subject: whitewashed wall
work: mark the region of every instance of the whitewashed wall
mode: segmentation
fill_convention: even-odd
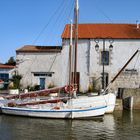
[[[78,45],[78,64],[77,69],[79,73],[80,71],[80,90],[84,92],[88,90],[89,85],[92,78],[98,79],[101,75],[102,71],[101,59],[101,53],[100,53],[103,49],[103,40],[99,40],[99,45],[100,47],[98,52],[95,51],[95,47],[96,43],[95,43],[94,39],[82,39],[84,40],[79,40]],[[113,45],[113,49],[110,53],[110,64],[107,66],[105,66],[105,72],[109,74],[109,82],[113,78],[124,65],[128,60],[140,46],[140,40],[134,39],[131,40],[127,39],[115,39],[112,45]],[[136,75],[128,74],[127,76],[122,74],[114,83],[112,86],[113,89],[117,89],[119,87],[130,87],[135,88],[140,86],[140,56],[138,60],[137,58],[138,54],[128,66],[126,69],[135,69],[138,71],[138,75]],[[69,41],[65,40],[62,52],[62,63],[66,66],[64,70],[63,68],[63,73],[66,75],[68,61],[68,57]],[[109,46],[110,44],[108,40],[105,40],[105,46],[106,50],[109,50]],[[66,83],[66,77],[63,78],[63,83]],[[98,80],[101,85],[101,78]]]
[[[77,67],[77,71],[80,72],[80,91],[84,92],[85,91],[88,89],[89,83],[89,71],[88,73],[89,65],[89,53],[88,53],[90,49],[89,46],[89,41],[87,40],[79,40],[78,44],[78,48],[77,52],[78,52],[77,56],[78,58]],[[67,83],[68,82],[68,66],[69,62],[68,64],[69,52],[69,41],[65,40],[62,52],[62,65],[63,63],[66,67],[63,70],[63,74],[67,76],[64,76],[63,79],[63,83]]]
[[[106,66],[105,67],[105,72],[109,73],[109,81],[112,80],[112,79],[124,65],[140,46],[140,40],[135,40],[121,39],[115,39],[113,43],[113,49],[110,53],[110,65]],[[138,71],[138,75],[136,75],[128,74],[126,77],[126,74],[121,74],[121,76],[116,79],[116,80],[112,86],[112,88],[116,89],[119,87],[130,87],[135,88],[139,86],[140,84],[139,76],[140,72],[140,56],[138,59],[137,55],[126,68],[127,69],[135,69]],[[91,40],[91,51],[90,76],[91,76],[99,78],[102,72],[102,65],[100,65],[100,53],[99,53],[103,48],[103,42],[101,39],[99,42],[100,49],[99,52],[96,52],[94,47],[95,45],[95,44],[94,40]],[[109,50],[109,45],[110,45],[108,40],[106,40],[106,45],[105,43],[106,50]],[[135,81],[139,82],[135,84],[134,83]],[[122,76],[123,75],[125,76]],[[136,78],[133,78],[134,77]]]
[[[33,73],[34,72],[54,72],[54,74],[52,74],[52,77],[43,77],[46,78],[46,88],[51,84],[58,86],[62,85],[60,77],[61,61],[61,57],[60,53],[41,53],[43,52],[37,53],[23,53],[21,52],[17,54],[17,59],[19,60],[19,64],[17,68],[18,69],[18,73],[23,76],[22,77],[21,83],[24,88],[28,86],[28,85],[32,86],[40,84],[39,83],[39,78],[42,78],[40,77],[35,77]]]

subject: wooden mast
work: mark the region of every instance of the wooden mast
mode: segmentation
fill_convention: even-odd
[[[72,36],[73,28],[72,30],[73,25],[71,20],[70,31],[70,42],[69,55],[69,93],[71,93],[70,86],[71,86],[72,74],[71,76],[72,70]]]
[[[75,20],[74,18],[75,26],[74,36],[75,34],[74,38],[75,36],[75,47],[74,45],[75,49],[74,47],[75,51],[74,50],[75,53],[74,62],[75,60],[74,65],[74,87],[76,91],[77,87],[77,54],[78,40],[78,26],[79,12],[79,1],[77,0],[75,0]]]

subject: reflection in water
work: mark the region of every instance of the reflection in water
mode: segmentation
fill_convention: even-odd
[[[100,118],[89,120],[60,120],[48,119],[28,118],[24,117],[6,116],[4,115],[0,116],[0,140],[13,140],[17,139],[24,140],[32,140],[36,139],[47,140],[90,140],[94,139],[98,140],[98,139],[102,140],[107,139],[115,139],[119,140],[124,139],[140,139],[140,133],[139,135],[140,125],[140,112],[131,112],[125,111],[127,112],[117,112],[113,115],[105,115],[102,120]]]
[[[135,111],[128,111],[124,110],[121,114],[120,116],[116,116],[116,114],[114,115],[115,117],[115,122],[116,126],[115,131],[116,133],[115,138],[123,139],[134,140],[132,139],[139,140],[140,138],[140,132],[139,134],[140,130],[140,112],[139,110]]]

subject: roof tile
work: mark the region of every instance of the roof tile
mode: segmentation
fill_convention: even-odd
[[[36,46],[30,45],[26,45],[21,48],[16,50],[16,52],[61,52],[61,48],[62,50],[61,46]]]
[[[138,29],[136,24],[80,24],[79,23],[78,28],[79,31],[78,38],[84,39],[95,38],[106,38],[123,39],[140,39],[140,29],[139,27]],[[64,31],[61,38],[66,39],[70,37],[70,26],[68,23],[65,27]]]
[[[0,69],[12,69],[16,67],[11,65],[0,64]]]

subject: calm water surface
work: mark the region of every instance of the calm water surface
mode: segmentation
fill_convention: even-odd
[[[126,111],[122,112],[116,112],[112,115],[105,115],[101,120],[101,118],[86,120],[60,120],[31,118],[21,117],[10,116],[0,115],[0,140],[115,140],[140,140],[140,111],[134,111],[132,112]]]

